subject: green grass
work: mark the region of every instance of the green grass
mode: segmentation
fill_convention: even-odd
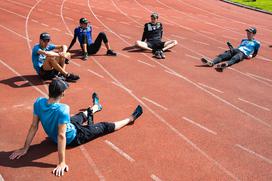
[[[264,10],[271,12],[272,12],[272,0],[257,0],[254,2],[251,0],[233,0],[231,1],[235,2],[245,5],[253,7]]]

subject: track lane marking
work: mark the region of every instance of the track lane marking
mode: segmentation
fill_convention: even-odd
[[[131,162],[135,162],[135,159],[134,159],[125,152],[119,148],[111,142],[107,140],[103,141],[115,151],[119,154],[126,159]]]
[[[215,131],[213,131],[210,129],[192,120],[186,117],[182,117],[182,119],[200,128],[214,135],[218,135],[217,134]]]

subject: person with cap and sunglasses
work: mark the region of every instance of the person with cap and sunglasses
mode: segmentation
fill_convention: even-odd
[[[145,24],[144,26],[144,30],[141,42],[140,40],[136,41],[136,46],[146,50],[148,50],[152,51],[152,52],[156,58],[160,59],[164,59],[165,58],[164,51],[165,51],[177,45],[177,41],[175,40],[171,40],[164,42],[162,41],[163,29],[162,23],[158,22],[158,19],[159,17],[157,13],[152,13],[151,16],[151,22]]]
[[[73,82],[77,81],[80,77],[77,75],[70,73],[68,73],[65,69],[66,65],[68,62],[70,58],[70,54],[71,53],[67,52],[67,45],[56,45],[49,43],[51,39],[50,34],[46,32],[44,32],[40,34],[40,38],[39,43],[34,46],[32,50],[32,60],[33,66],[39,76],[44,80],[50,80],[55,77],[57,76],[61,76],[67,81]]]
[[[255,36],[257,32],[256,28],[252,27],[246,29],[247,35],[247,39],[243,39],[238,47],[239,48],[233,48],[231,44],[228,41],[227,43],[230,49],[231,50],[226,51],[222,54],[218,55],[217,57],[212,60],[206,59],[208,58],[203,58],[201,59],[202,63],[203,63],[211,67],[212,67],[217,64],[216,69],[217,71],[221,71],[225,68],[241,61],[245,59],[250,59],[256,56],[258,53],[260,46],[260,42],[254,39],[254,35]]]
[[[115,56],[118,54],[110,48],[110,45],[107,37],[105,33],[104,32],[100,32],[94,42],[93,43],[92,34],[93,30],[91,25],[90,25],[88,20],[85,18],[81,18],[79,21],[79,27],[75,28],[74,32],[74,36],[72,40],[68,49],[68,51],[72,48],[75,43],[77,38],[80,44],[81,48],[83,52],[83,60],[87,60],[89,55],[91,55],[95,54],[100,50],[102,42],[102,40],[105,45],[107,50],[106,55],[111,56]]]
[[[104,135],[111,133],[118,130],[127,125],[132,125],[137,118],[140,117],[143,112],[142,108],[139,104],[134,112],[128,117],[122,120],[114,122],[101,122],[94,124],[93,119],[94,114],[102,110],[102,107],[99,101],[98,95],[95,93],[92,94],[93,103],[93,107],[88,107],[86,111],[82,112],[70,117],[70,109],[68,105],[60,103],[60,102],[69,86],[66,82],[59,78],[55,78],[49,85],[49,98],[38,97],[36,100],[33,107],[33,120],[28,132],[24,145],[22,148],[15,151],[8,157],[11,159],[18,159],[27,153],[30,147],[32,141],[39,127],[39,122],[41,122],[43,128],[47,135],[57,144],[59,160],[57,167],[52,172],[57,176],[61,176],[69,169],[65,159],[65,153],[66,145],[72,146],[72,147],[80,145]]]

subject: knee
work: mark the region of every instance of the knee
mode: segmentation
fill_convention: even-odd
[[[105,32],[101,32],[100,31],[99,36],[106,37],[106,33]]]

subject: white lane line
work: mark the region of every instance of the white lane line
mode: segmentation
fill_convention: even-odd
[[[214,35],[214,33],[202,30],[199,31],[199,32],[211,35]]]
[[[66,19],[72,21],[74,21],[74,19],[70,17],[63,17]]]
[[[268,158],[264,157],[264,156],[257,153],[252,150],[249,149],[239,144],[236,144],[235,146],[253,155],[261,159],[270,164],[272,164],[272,160]]]
[[[131,162],[135,162],[135,160],[130,156],[126,153],[111,142],[107,140],[103,141],[108,145],[115,151],[120,154],[120,155],[126,159]]]
[[[142,17],[135,15],[130,15],[135,18],[141,19]]]
[[[175,73],[171,71],[167,70],[163,70],[169,74],[174,75],[175,75]]]
[[[127,57],[125,58],[129,58],[131,57],[123,53],[119,52],[116,53],[119,54],[122,56]]]
[[[23,107],[25,105],[23,104],[16,104],[18,105],[14,105],[13,108]]]
[[[56,13],[55,14],[56,16],[61,17],[61,15]]]
[[[193,59],[200,60],[200,58],[192,55],[186,54],[184,55]]]
[[[135,27],[143,29],[143,26],[137,25],[135,25]]]
[[[50,26],[44,23],[42,23],[40,24],[46,27],[48,27]]]
[[[39,23],[40,22],[34,19],[31,19],[31,21],[35,23]]]
[[[43,12],[44,10],[40,8],[37,8],[37,10]]]
[[[118,22],[125,25],[130,25],[130,23],[122,21]]]
[[[172,34],[171,36],[176,38],[183,39],[183,40],[187,38],[181,36]]]
[[[120,36],[128,39],[133,39],[131,37],[123,34],[119,34]]]
[[[156,66],[151,64],[150,64],[146,62],[140,60],[136,60],[139,62],[146,65],[151,67],[154,68]]]
[[[23,3],[15,2],[17,1],[5,0],[8,1],[12,3],[20,5],[26,7],[31,8],[32,6],[27,5]]]
[[[7,10],[0,7],[0,9],[7,12],[18,16],[19,17],[26,19],[26,17],[20,14]]]
[[[0,181],[4,181],[4,179],[0,173]]]
[[[50,15],[54,15],[55,14],[49,11],[46,11],[46,13]]]
[[[87,71],[101,78],[103,78],[105,77],[101,75],[96,72],[89,69]]]
[[[15,34],[20,37],[24,39],[26,39],[28,38],[24,36],[6,27],[0,24],[0,27],[14,34]],[[32,41],[30,38],[29,41]]]
[[[202,86],[210,89],[220,93],[224,93],[224,92],[215,88],[209,86],[199,82],[197,83]]]
[[[207,43],[195,40],[193,40],[193,42],[205,45],[209,46],[209,44]]]
[[[59,31],[60,33],[61,30],[57,28],[53,27],[50,29],[57,31]]]
[[[69,62],[77,66],[77,67],[81,67],[82,66],[74,61],[72,61],[70,60]]]
[[[132,91],[121,84],[115,81],[112,81],[112,84],[116,85],[116,86],[121,88],[125,90],[130,93],[132,93]]]
[[[258,75],[250,73],[247,73],[247,74],[260,79],[267,81],[272,82],[272,80]]]
[[[63,9],[67,9],[70,10],[72,8],[67,7],[63,7]]]
[[[65,32],[65,34],[69,36],[74,36],[69,32]]]
[[[145,97],[142,97],[142,99],[147,101],[155,105],[156,106],[161,108],[165,110],[166,111],[169,109],[156,102]]]
[[[272,59],[269,59],[262,56],[257,56],[257,58],[263,60],[267,61],[272,62]]]
[[[237,40],[237,38],[232,37],[224,35],[222,35],[222,37],[228,39]]]
[[[80,149],[84,156],[87,160],[87,161],[91,166],[95,173],[98,177],[100,181],[105,181],[105,178],[99,170],[97,166],[93,160],[90,156],[88,152],[82,144],[81,146],[79,146]]]
[[[150,176],[153,181],[161,181],[161,179],[157,176],[153,174],[150,175]]]
[[[271,111],[269,108],[262,106],[259,105],[249,101],[245,100],[241,98],[238,98],[238,100],[242,101],[249,104],[264,110],[267,111]]]
[[[184,120],[192,124],[193,124],[198,127],[205,130],[206,131],[212,134],[216,135],[218,134],[214,131],[213,131],[202,125],[186,117],[182,117]]]
[[[230,67],[227,67],[230,69],[243,75],[255,80],[264,84],[270,87],[272,87],[272,84],[269,84],[269,83],[259,79],[255,77],[248,74],[242,72],[234,68]]]

